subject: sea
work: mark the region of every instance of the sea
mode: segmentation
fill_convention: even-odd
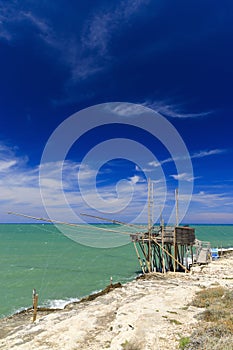
[[[56,226],[52,224],[0,224],[0,319],[32,306],[32,292],[35,287],[39,297],[39,306],[54,308],[61,308],[70,302],[77,301],[82,297],[103,289],[112,281],[114,283],[118,282],[125,283],[134,279],[141,271],[135,251],[130,239],[119,246],[101,248],[84,244],[70,239]],[[225,248],[233,247],[233,225],[189,225],[195,228],[196,238],[200,240],[209,241],[212,247]],[[114,228],[114,225],[107,225],[108,229]]]

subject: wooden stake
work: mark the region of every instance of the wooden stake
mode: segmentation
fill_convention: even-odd
[[[33,318],[32,322],[35,322],[36,320],[37,313],[38,301],[38,294],[36,294],[36,289],[33,289]]]

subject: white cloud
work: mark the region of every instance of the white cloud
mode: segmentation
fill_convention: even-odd
[[[195,153],[191,156],[192,159],[197,158],[202,158],[207,156],[216,155],[224,153],[226,153],[226,150],[224,149],[214,149],[212,150],[202,151]]]
[[[76,212],[78,217],[81,212],[90,212],[91,208],[85,204],[84,198],[93,208],[97,208],[104,213],[112,210],[114,218],[124,221],[132,220],[139,215],[137,221],[147,222],[147,183],[137,172],[126,180],[122,180],[113,185],[106,183],[96,184],[98,196],[93,190],[93,184],[96,178],[96,171],[87,166],[80,167],[80,163],[75,163],[71,161],[65,161],[64,163],[60,162],[49,163],[43,165],[44,175],[41,189],[46,191],[46,206],[51,210],[53,219],[68,221],[70,220],[69,213],[66,212],[67,204]],[[13,219],[5,213],[9,211],[21,212],[27,214],[42,217],[47,217],[41,198],[39,183],[39,166],[29,167],[26,157],[17,156],[12,149],[0,143],[0,157],[8,166],[0,166],[0,191],[1,195],[0,202],[1,222],[7,222],[11,220],[19,221],[19,218]],[[224,191],[217,193],[214,186],[212,190],[209,186],[208,191],[202,191],[193,194],[191,205],[194,217],[197,213],[217,211],[222,212],[224,207],[227,214],[231,211],[233,200],[231,193]],[[155,218],[159,218],[165,192],[164,184],[159,181],[154,181],[155,185]],[[166,195],[166,203],[164,211],[164,215],[169,212],[174,204],[174,190],[168,188]],[[191,181],[191,177],[186,172],[179,175],[173,175],[173,178],[182,180]],[[189,199],[183,194],[179,194],[180,207]],[[82,194],[80,192],[77,175],[80,171],[80,178],[83,182]],[[62,166],[62,180],[59,179],[59,174]]]
[[[126,24],[131,17],[136,14],[140,7],[147,4],[149,0],[129,0],[118,2],[115,7],[110,3],[105,9],[97,10],[87,19],[82,24],[81,36],[77,36],[75,30],[66,34],[60,33],[60,28],[55,24],[51,22],[51,18],[39,16],[32,6],[30,11],[24,9],[18,1],[0,3],[0,38],[10,41],[15,40],[19,35],[24,35],[24,31],[16,30],[14,25],[30,23],[36,30],[36,35],[49,47],[57,51],[57,59],[68,67],[71,74],[71,78],[67,84],[71,85],[92,75],[106,68],[106,61],[108,54],[108,48],[109,42],[115,33],[122,24]]]
[[[182,174],[177,174],[171,175],[169,176],[173,177],[173,179],[180,181],[180,180],[185,181],[191,182],[194,181],[195,178],[191,175],[187,173],[180,173]]]
[[[14,160],[14,166],[2,169],[1,173],[0,186],[1,197],[0,201],[1,221],[5,222],[14,221],[20,221],[19,217],[8,216],[7,212],[11,211],[18,212],[39,217],[47,217],[41,198],[40,189],[46,192],[46,207],[52,215],[52,219],[64,220],[69,221],[69,213],[65,213],[67,204],[79,214],[91,209],[84,203],[84,198],[95,207],[104,212],[112,207],[113,212],[120,211],[133,197],[133,201],[125,213],[128,218],[135,215],[138,210],[139,214],[146,203],[147,194],[145,181],[143,182],[138,175],[133,176],[128,180],[123,180],[115,185],[101,185],[101,188],[97,183],[97,188],[100,200],[96,197],[96,193],[93,190],[93,179],[96,175],[96,171],[87,166],[80,167],[80,164],[69,161],[48,163],[40,166],[30,167],[26,161],[22,162],[26,157],[17,157],[10,148],[0,146],[0,157],[3,153],[7,164],[13,164],[12,159]],[[80,193],[77,176],[80,171],[80,177],[85,187],[81,190],[85,193]],[[43,180],[40,188],[39,183],[39,170],[43,171]],[[132,184],[135,184],[135,190],[132,198]],[[59,179],[61,166],[62,168],[62,180]],[[8,157],[5,156],[8,152]]]
[[[225,153],[228,151],[224,149],[214,149],[212,150],[206,150],[200,151],[196,153],[190,154],[190,159],[201,158],[220,154]],[[188,158],[186,157],[181,156],[179,157],[175,157],[173,158],[169,157],[163,160],[159,161],[152,161],[147,164],[153,168],[159,167],[164,164],[172,162],[177,162],[175,161],[184,160]],[[178,175],[170,175],[174,177]]]
[[[134,176],[129,178],[132,183],[135,184],[136,184],[141,181],[141,180],[140,176],[136,175],[134,175]]]
[[[78,170],[77,174],[77,178],[86,184],[88,184],[92,178],[96,177],[97,173],[97,171],[96,169],[92,169],[87,165],[86,164],[82,164],[77,170]]]
[[[136,115],[141,115],[147,111],[146,108],[139,104],[131,104],[122,102],[118,104],[119,105],[115,104],[113,105],[112,103],[106,104],[105,109],[106,109],[117,115],[125,117],[132,117]]]
[[[117,5],[114,9],[111,5],[109,9],[100,11],[95,13],[89,21],[87,21],[85,29],[83,33],[82,42],[84,47],[93,50],[97,50],[99,55],[105,55],[107,52],[107,48],[108,44],[116,30],[120,26],[124,25],[139,9],[142,5],[146,5],[150,2],[147,0],[127,0],[127,1],[119,1]]]
[[[8,171],[9,169],[15,165],[16,165],[16,160],[7,160],[9,161],[4,160],[0,160],[0,173],[4,171]]]
[[[42,34],[44,35],[44,39],[50,35],[51,35],[52,31],[51,27],[46,23],[45,19],[42,19],[37,17],[31,12],[27,12],[21,11],[20,14],[22,19],[26,19],[28,20],[39,30],[40,34]]]
[[[170,104],[165,101],[157,101],[151,102],[152,101],[147,101],[142,104],[146,106],[167,117],[176,118],[183,118],[181,119],[190,118],[199,118],[207,116],[213,113],[212,111],[203,112],[195,113],[187,113],[183,112],[180,105],[178,105]]]
[[[9,41],[12,39],[12,34],[7,27],[8,22],[9,22],[12,15],[11,6],[8,6],[10,5],[6,3],[4,4],[0,2],[0,38]]]
[[[53,31],[51,27],[44,18],[40,18],[34,14],[30,11],[24,11],[19,8],[22,8],[17,1],[12,2],[8,2],[0,3],[0,25],[2,30],[6,35],[7,39],[10,41],[14,40],[19,34],[19,32],[12,28],[12,25],[16,25],[25,22],[30,22],[38,31],[39,35],[43,37],[44,41],[52,35]]]
[[[154,167],[154,168],[159,167],[163,164],[175,161],[176,159],[177,161],[177,158],[173,158],[175,159],[169,157],[169,158],[163,160],[159,162],[160,161],[153,161],[148,163],[148,165]]]
[[[93,69],[91,69],[91,64],[87,64],[88,60],[82,60],[79,53],[81,49],[81,44],[79,41],[80,38],[76,38],[72,32],[69,36],[63,36],[58,30],[58,28],[51,23],[50,19],[39,16],[33,10],[29,11],[18,10],[23,7],[19,5],[17,1],[15,2],[9,2],[2,5],[0,3],[0,9],[1,13],[0,18],[0,38],[3,38],[8,41],[13,42],[21,35],[25,35],[24,32],[19,29],[15,31],[15,25],[24,25],[25,28],[28,23],[36,29],[35,35],[42,40],[42,42],[52,49],[57,51],[57,60],[68,66],[73,76],[74,76],[78,66],[79,68],[81,78],[88,75],[88,73],[93,73]],[[86,64],[88,67],[84,68]],[[90,71],[88,72],[89,67]]]
[[[205,205],[207,207],[216,207],[221,206],[221,207],[229,204],[232,205],[233,199],[228,197],[230,196],[226,193],[210,193],[203,191],[198,192],[200,193],[193,194],[192,199],[192,201],[197,203]]]
[[[231,212],[224,212],[220,210],[214,211],[210,211],[210,209],[208,212],[206,211],[201,212],[197,211],[189,211],[183,221],[184,221],[192,223],[204,224],[208,223],[213,224],[232,224],[233,222],[233,213]]]

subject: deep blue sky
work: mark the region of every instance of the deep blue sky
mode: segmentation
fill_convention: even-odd
[[[22,220],[5,214],[10,210],[41,216],[46,214],[41,203],[38,178],[38,170],[44,148],[52,132],[69,116],[83,109],[100,103],[121,102],[141,104],[162,114],[176,129],[187,146],[193,165],[193,178],[187,173],[177,174],[166,148],[141,131],[120,126],[111,126],[91,131],[70,149],[64,171],[66,192],[70,194],[69,201],[77,213],[90,210],[79,200],[79,189],[77,181],[77,172],[85,153],[101,141],[117,137],[132,138],[150,148],[160,162],[165,175],[169,194],[164,213],[166,219],[166,211],[171,205],[173,193],[178,177],[188,182],[194,181],[193,199],[184,222],[207,223],[233,223],[233,168],[232,164],[233,146],[232,134],[233,98],[233,1],[199,0],[185,0],[169,1],[165,0],[85,1],[24,1],[0,1],[0,114],[1,118],[0,139],[0,222],[9,222]],[[97,187],[109,201],[109,205],[114,206],[115,184],[123,178],[140,189],[129,212],[116,209],[113,217],[132,221],[134,208],[139,208],[146,196],[145,175],[133,163],[120,160],[103,165],[97,179]],[[51,205],[55,219],[71,219],[66,213],[60,197],[56,197],[56,188],[51,167],[47,167],[50,186]],[[88,165],[85,172],[87,184],[93,173]],[[106,211],[102,208],[102,217]]]

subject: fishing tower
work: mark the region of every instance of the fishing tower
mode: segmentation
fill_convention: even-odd
[[[139,232],[130,235],[132,241],[138,258],[141,269],[143,273],[152,272],[160,272],[173,271],[186,272],[194,262],[194,247],[196,242],[195,237],[195,229],[187,226],[178,226],[178,191],[176,190],[176,226],[165,226],[163,221],[161,218],[160,226],[153,226],[153,184],[149,178],[148,183],[148,229],[146,233]]]

